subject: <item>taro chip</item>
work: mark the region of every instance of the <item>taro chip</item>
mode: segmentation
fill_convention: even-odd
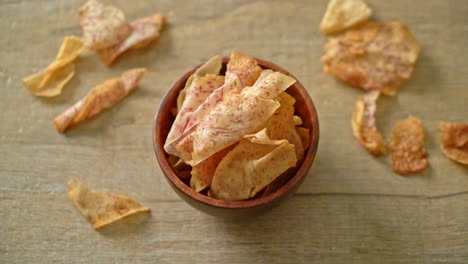
[[[338,32],[364,22],[367,21],[372,14],[371,10],[363,0],[330,0],[328,4],[326,12],[321,22],[320,27],[321,31],[327,34]]]
[[[111,66],[114,61],[122,54],[128,50],[145,48],[146,47],[159,37],[161,31],[165,25],[166,21],[165,17],[161,14],[156,14],[154,15],[136,20],[130,23],[132,30],[131,34],[127,38],[121,42],[108,48],[104,48],[99,50],[99,54],[102,60],[107,66]]]
[[[173,124],[165,143],[164,148],[167,153],[176,155],[181,157],[190,155],[190,153],[181,153],[177,149],[177,145],[181,145],[188,146],[188,136],[198,125],[218,104],[223,103],[225,104],[227,100],[231,98],[231,95],[239,93],[243,87],[243,83],[247,83],[251,80],[256,79],[261,73],[261,69],[253,58],[247,56],[236,52],[232,52],[230,60],[227,66],[225,81],[223,85],[217,89],[214,90],[205,100],[190,116],[186,121],[186,125],[181,126]],[[210,155],[224,148],[224,147],[210,154]],[[186,147],[183,151],[187,151]]]
[[[280,101],[280,106],[270,118],[268,121],[266,126],[269,138],[273,140],[280,140],[284,139],[295,146],[296,155],[298,162],[302,161],[304,154],[304,150],[302,142],[300,137],[296,130],[294,119],[294,106],[295,99],[286,93],[284,91],[278,98],[279,103]]]
[[[221,160],[234,148],[229,146],[228,148],[221,150],[192,168],[191,175],[190,185],[196,192],[200,192],[210,186],[212,178],[213,178],[216,168]]]
[[[46,69],[39,73],[37,73],[23,79],[23,82],[30,92],[37,96],[50,97],[58,96],[62,91],[64,87],[74,75],[75,71],[75,66],[73,62],[81,53],[84,47],[81,39],[74,36],[65,37],[64,41],[54,62],[51,63]]]
[[[189,143],[182,141],[177,145],[177,150],[187,163],[193,166],[201,162],[215,153],[241,140],[244,135],[257,132],[263,126],[280,105],[280,104],[274,99],[296,81],[293,78],[278,72],[274,72],[266,77],[262,82],[258,83],[254,86],[244,88],[240,94],[234,94],[229,98],[217,104],[211,112],[202,119],[194,131],[190,134],[193,140]]]
[[[97,192],[90,189],[78,179],[73,179],[68,182],[68,189],[67,196],[73,203],[83,216],[87,219],[94,229],[97,229],[110,224],[130,215],[142,212],[150,212],[149,208],[143,206],[137,201],[132,198],[126,196],[113,194],[106,192]]]
[[[295,116],[294,114],[293,119],[295,126],[301,126],[303,123],[302,118],[300,116],[296,115]]]
[[[187,90],[189,89],[195,77],[202,77],[206,75],[207,74],[212,74],[219,75],[222,65],[222,59],[221,57],[217,55],[206,62],[197,69],[187,80],[185,84],[185,86],[179,93],[177,100],[177,111],[180,111],[181,108],[185,99]]]
[[[385,141],[381,135],[378,131],[376,127],[376,122],[375,118],[376,110],[376,102],[379,96],[379,91],[375,90],[367,93],[366,95],[359,97],[352,115],[352,119],[351,122],[354,136],[369,152],[376,156],[382,155],[386,155],[387,151],[387,145]]]
[[[449,158],[462,164],[468,165],[468,123],[455,123],[441,122],[439,126],[442,133],[441,136],[441,149],[444,154]]]
[[[95,0],[90,0],[78,10],[81,25],[83,33],[84,45],[91,50],[108,48],[125,40],[132,32],[132,28],[129,23],[126,22],[124,13],[119,9],[113,6],[106,6]]]
[[[287,140],[271,140],[266,133],[266,129],[252,135],[248,135],[238,143],[233,150],[229,152],[219,164],[213,177],[210,189],[210,194],[215,198],[225,200],[242,200],[252,198],[261,190],[288,169],[295,166],[297,161],[295,153],[294,145],[288,143]]]
[[[308,150],[307,149],[310,145],[311,141],[310,140],[310,130],[306,128],[302,127],[297,127],[296,130],[301,139],[301,141],[303,145],[304,150]]]
[[[421,49],[419,44],[409,31],[407,26],[399,22],[370,22],[361,26],[350,29],[342,33],[330,37],[325,47],[325,55],[321,58],[324,65],[324,71],[329,73],[350,84],[367,91],[372,90],[380,90],[383,94],[392,96],[396,94],[402,84],[410,78],[415,64]]]
[[[143,68],[136,68],[123,73],[121,77],[108,80],[94,88],[81,100],[54,119],[54,123],[57,130],[63,133],[69,127],[89,119],[106,109],[111,107],[117,103],[130,93],[136,86],[143,76],[146,74],[147,70]]]
[[[391,148],[391,155],[393,170],[398,173],[404,175],[406,174],[419,172],[423,170],[428,166],[427,153],[424,147],[424,133],[421,120],[411,116],[406,119],[396,123],[391,132],[390,144]]]

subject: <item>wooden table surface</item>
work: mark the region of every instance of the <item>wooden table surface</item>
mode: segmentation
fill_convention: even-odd
[[[367,153],[352,136],[350,124],[351,113],[360,90],[348,86],[323,72],[320,60],[326,38],[317,29],[327,1],[191,1],[177,0],[143,1],[102,1],[119,6],[131,20],[157,12],[165,13],[170,23],[158,42],[149,49],[124,56],[111,69],[104,66],[96,54],[83,55],[77,62],[77,73],[60,96],[49,100],[32,96],[22,84],[22,78],[46,67],[55,56],[64,37],[68,35],[81,35],[77,13],[84,0],[33,1],[29,0],[4,1],[0,2],[0,59],[1,107],[0,126],[0,263],[365,263],[468,263],[468,168],[446,159],[439,150],[439,120],[468,122],[468,0],[438,1],[416,0],[368,1],[376,20],[398,20],[407,24],[422,46],[422,52],[411,79],[396,97],[384,97],[379,100],[377,116],[378,127],[387,140],[394,122],[411,114],[422,119],[426,135],[425,145],[429,153],[430,167],[418,175],[403,177],[392,172],[389,157],[375,158]],[[217,219],[197,211],[182,201],[170,188],[163,176],[154,156],[151,136],[154,115],[162,96],[176,79],[191,67],[217,54],[228,55],[232,49],[274,62],[293,73],[308,90],[318,109],[321,132],[318,154],[306,180],[295,195],[273,210],[257,218],[239,221]],[[129,219],[98,232],[91,227],[66,197],[66,182],[73,177],[80,178],[93,188],[131,195],[152,209],[148,217]],[[61,135],[54,129],[52,119],[87,93],[92,87],[133,67],[146,67],[151,71],[134,92],[118,105],[89,122]]]

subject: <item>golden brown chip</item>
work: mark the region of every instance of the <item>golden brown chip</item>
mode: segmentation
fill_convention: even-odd
[[[132,198],[126,196],[118,195],[106,192],[97,192],[90,189],[78,179],[73,179],[68,182],[68,189],[67,196],[73,203],[83,216],[86,217],[90,224],[96,229],[112,223],[125,217],[141,212],[148,212],[150,209],[141,205],[140,203]]]
[[[159,37],[161,31],[165,25],[166,21],[165,17],[161,14],[156,14],[154,15],[136,20],[130,23],[132,30],[131,34],[127,38],[121,42],[108,48],[104,48],[99,50],[99,54],[102,60],[107,66],[111,66],[112,64],[120,55],[129,50],[140,49],[146,47]]]
[[[258,66],[257,61],[253,58],[249,56],[233,51],[231,55],[230,62],[227,66],[227,72],[237,75],[243,87],[253,85],[260,75],[262,71],[262,67]]]
[[[338,32],[356,25],[361,23],[367,21],[372,14],[371,10],[363,0],[330,0],[328,4],[326,12],[321,22],[320,27],[321,31],[327,34]]]
[[[126,22],[124,13],[119,9],[113,6],[106,6],[95,0],[90,0],[78,10],[80,20],[80,24],[82,28],[83,34],[84,45],[91,50],[107,48],[117,44],[126,39],[132,33],[132,28],[129,23]]]
[[[215,198],[225,200],[239,200],[248,199],[252,197],[289,168],[295,166],[297,161],[295,155],[294,145],[290,144],[285,140],[273,140],[269,139],[265,129],[253,135],[248,135],[231,151],[225,156],[216,169],[210,188],[210,194]]]
[[[419,44],[409,31],[406,25],[399,22],[370,22],[361,26],[354,28],[348,30],[335,36],[330,37],[328,42],[325,47],[325,54],[322,58],[325,71],[347,82],[364,90],[380,90],[383,94],[394,96],[402,84],[410,78],[415,63],[418,57],[421,48]]]
[[[376,102],[379,96],[379,91],[376,90],[368,92],[366,95],[359,97],[357,102],[353,113],[351,122],[354,136],[369,152],[376,156],[382,155],[386,155],[387,151],[387,144],[378,131],[376,127],[375,115],[376,111]]]
[[[280,140],[284,139],[295,146],[297,161],[300,162],[302,161],[304,154],[304,150],[302,142],[300,137],[296,129],[293,117],[294,117],[294,108],[293,106],[295,101],[293,97],[284,92],[278,97],[280,104],[280,106],[270,118],[267,123],[266,127],[269,138],[273,140]]]
[[[55,61],[50,64],[46,69],[39,73],[34,74],[25,78],[23,82],[30,92],[37,96],[52,97],[60,95],[64,87],[74,75],[75,70],[75,66],[72,62],[80,55],[83,49],[83,43],[80,38],[73,36],[65,37]]]
[[[302,118],[299,116],[295,115],[294,114],[293,119],[295,126],[301,126],[303,123]]]
[[[143,68],[137,68],[123,73],[121,77],[108,80],[93,89],[81,100],[54,119],[54,123],[57,130],[63,133],[67,128],[71,126],[89,119],[106,109],[111,107],[121,100],[133,90],[144,75],[146,74],[147,70]]]
[[[215,172],[216,168],[221,160],[233,149],[233,145],[227,148],[220,151],[193,167],[191,173],[192,177],[190,183],[191,188],[198,192],[199,192],[210,186],[213,177]]]
[[[421,120],[411,116],[406,119],[398,122],[392,128],[390,141],[391,145],[391,154],[393,169],[396,172],[403,175],[406,174],[419,172],[428,167],[427,153],[424,147],[424,133]]]
[[[310,130],[303,127],[297,127],[296,129],[299,136],[300,136],[302,144],[303,144],[304,152],[309,147],[311,142],[310,141]]]
[[[441,122],[439,126],[442,133],[441,136],[441,149],[444,154],[451,159],[456,161],[460,163],[468,165],[468,123],[455,123]]]
[[[185,99],[187,90],[188,90],[192,83],[195,77],[202,77],[206,75],[207,74],[212,74],[219,75],[222,65],[222,59],[221,57],[217,55],[206,62],[197,69],[187,80],[185,86],[179,93],[177,100],[177,111],[181,111],[180,110]]]

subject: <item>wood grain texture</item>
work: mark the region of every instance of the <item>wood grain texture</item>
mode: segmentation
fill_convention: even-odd
[[[368,0],[376,18],[383,21],[398,20],[407,24],[423,48],[412,78],[395,98],[383,97],[378,102],[377,125],[387,140],[393,123],[411,114],[423,120],[430,167],[418,176],[402,177],[392,173],[389,158],[375,158],[369,155],[353,137],[350,124],[351,112],[360,90],[352,88],[324,73],[319,62],[326,39],[317,29],[327,1],[218,1],[214,0],[198,1],[167,0],[155,1],[102,1],[120,6],[130,20],[157,12],[166,13],[170,23],[157,43],[147,49],[122,56],[111,69],[106,68],[96,54],[88,54],[77,61],[77,73],[59,97],[51,99],[33,97],[22,85],[21,79],[45,67],[55,56],[64,37],[71,34],[81,35],[76,11],[84,0],[56,1],[0,0],[0,47],[0,90],[0,181],[0,263],[7,263],[213,263],[468,263],[468,168],[446,159],[439,150],[438,121],[467,122],[468,82],[468,2],[464,0],[442,1]],[[220,220],[195,211],[176,196],[165,181],[154,156],[151,137],[154,114],[163,94],[185,71],[216,54],[227,55],[234,49],[278,64],[296,76],[310,93],[319,114],[321,134],[317,157],[308,176],[296,195],[277,208],[260,217],[243,221]],[[91,187],[131,195],[153,210],[150,216],[126,220],[100,232],[95,232],[66,197],[66,181],[77,176]],[[151,70],[137,89],[121,103],[98,117],[61,135],[53,127],[52,119],[82,97],[95,85],[128,69],[143,66]]]

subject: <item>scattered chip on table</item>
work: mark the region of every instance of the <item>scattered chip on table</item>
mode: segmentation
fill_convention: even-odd
[[[73,62],[81,53],[84,47],[83,42],[80,38],[73,36],[67,36],[64,40],[54,62],[51,63],[46,69],[39,73],[37,73],[23,79],[23,82],[30,92],[37,96],[48,97],[52,97],[60,95],[64,87],[74,75],[75,71],[75,66]]]
[[[359,97],[352,115],[352,119],[351,121],[353,133],[356,139],[371,153],[376,156],[382,155],[386,155],[387,151],[387,144],[381,135],[378,131],[376,127],[376,122],[375,118],[376,110],[376,103],[379,96],[380,92],[376,90],[371,91],[364,95]]]
[[[321,22],[320,27],[321,31],[327,34],[338,32],[356,25],[365,22],[369,19],[372,14],[372,10],[368,6],[363,0],[330,0],[328,4],[326,12]]]
[[[158,13],[148,17],[138,19],[130,23],[132,30],[130,35],[121,42],[112,46],[105,48],[99,49],[99,54],[102,60],[106,65],[111,66],[113,63],[120,55],[129,50],[141,49],[146,47],[149,45],[159,37],[161,31],[166,24],[166,20],[164,16]]]
[[[120,78],[115,78],[108,80],[92,89],[85,97],[54,119],[54,123],[57,130],[63,133],[69,127],[89,119],[106,109],[111,107],[117,103],[130,93],[136,87],[138,83],[146,73],[148,71],[143,68],[137,68],[124,72]]]
[[[420,172],[428,167],[427,153],[424,147],[424,133],[421,120],[410,115],[407,119],[397,122],[392,129],[390,141],[391,155],[393,170],[398,173],[403,175],[407,174]]]
[[[142,206],[139,202],[132,198],[126,196],[113,194],[106,192],[99,192],[91,190],[78,179],[71,179],[68,183],[68,189],[67,196],[73,203],[83,216],[87,219],[94,229],[98,229],[131,215],[142,212],[150,212],[149,208]]]
[[[370,22],[330,37],[325,47],[325,54],[322,58],[325,71],[337,77],[350,84],[367,91],[372,90],[380,90],[383,94],[393,96],[410,77],[421,49],[419,44],[409,30],[407,26],[399,22]]]
[[[441,132],[441,149],[444,154],[449,158],[462,164],[468,165],[468,123],[457,123],[441,122],[439,125]]]

